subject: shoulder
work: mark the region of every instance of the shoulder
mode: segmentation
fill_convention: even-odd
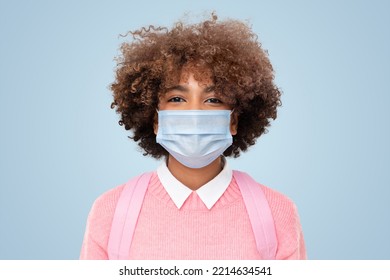
[[[278,214],[278,215],[282,214],[288,216],[296,214],[296,207],[293,201],[287,196],[277,191],[259,183],[252,178],[251,176],[244,172],[234,170],[234,176],[237,181],[241,177],[242,182],[246,182],[251,185],[253,185],[261,189],[265,196],[266,200],[267,200],[273,214]]]
[[[99,196],[94,202],[91,208],[88,218],[88,222],[92,227],[105,228],[109,229],[111,226],[112,220],[115,212],[116,206],[125,184],[123,184],[118,186],[107,191]]]
[[[134,180],[138,181],[139,175],[126,183],[109,190],[102,194],[95,200],[89,213],[80,257],[82,259],[107,259],[108,257],[107,248],[112,225],[118,202],[127,184],[129,187],[133,186]]]
[[[278,191],[261,184],[250,178],[253,185],[261,189],[264,194],[269,206],[274,223],[278,242],[278,249],[276,259],[302,259],[306,258],[305,248],[303,238],[302,229],[297,208],[294,202],[287,196]]]
[[[95,200],[93,204],[89,215],[89,219],[95,219],[101,220],[112,219],[115,212],[116,207],[122,193],[126,186],[131,187],[138,183],[139,179],[144,175],[148,175],[150,173],[144,173],[134,177],[127,182],[109,190],[102,194]]]
[[[263,185],[260,185],[264,193],[269,204],[274,221],[278,242],[277,259],[306,259],[306,255],[301,224],[297,208],[294,202],[287,196],[277,191]]]
[[[292,199],[278,191],[277,191],[266,186],[261,184],[259,184],[264,193],[273,214],[278,216],[281,218],[285,217],[285,218],[289,220],[294,217],[297,216],[297,208],[295,204]]]
[[[107,259],[108,257],[106,250],[112,222],[117,202],[123,189],[124,185],[120,185],[104,193],[97,198],[93,204],[88,216],[82,247],[80,255],[80,259]]]
[[[93,212],[97,214],[103,214],[109,212],[113,209],[115,209],[117,203],[121,194],[125,184],[121,184],[116,187],[109,190],[97,197],[92,206],[91,212]]]

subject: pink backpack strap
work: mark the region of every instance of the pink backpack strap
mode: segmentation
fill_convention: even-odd
[[[240,189],[247,210],[254,234],[258,251],[262,255],[264,259],[272,260],[276,258],[277,240],[274,222],[268,202],[262,189],[260,184],[255,181],[246,173],[238,171],[233,171],[233,175]]]
[[[124,186],[116,207],[108,243],[108,258],[117,260],[120,259],[128,259],[131,243],[138,218],[144,198],[152,173],[153,172],[142,174],[132,179]]]

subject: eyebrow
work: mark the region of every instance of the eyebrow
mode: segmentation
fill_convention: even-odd
[[[187,92],[190,90],[186,87],[181,85],[175,85],[177,86],[173,86],[167,89],[167,92],[174,90],[180,91],[183,92]]]
[[[174,90],[175,90],[186,93],[187,92],[189,91],[188,87],[181,85],[176,85],[169,88],[168,88],[166,92],[168,92]],[[215,90],[215,85],[211,85],[203,89],[202,93],[207,93],[211,92]]]

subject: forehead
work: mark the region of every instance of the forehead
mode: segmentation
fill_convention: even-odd
[[[167,88],[180,84],[184,84],[188,82],[189,77],[191,76],[201,85],[205,85],[209,86],[214,84],[213,74],[210,68],[201,63],[192,62],[186,64],[180,68],[173,67],[165,73],[165,84]]]
[[[194,64],[189,64],[184,66],[181,70],[180,74],[177,81],[178,83],[183,84],[187,83],[191,75],[199,84],[200,85],[204,86],[208,86],[214,84],[213,77],[213,75],[211,69],[205,66],[193,65]]]
[[[180,69],[172,69],[171,73],[166,73],[164,86],[165,90],[160,92],[159,95],[160,98],[164,96],[167,92],[171,90],[177,86],[185,85],[189,84],[189,78],[191,77],[194,79],[190,82],[197,82],[199,87],[208,88],[219,98],[228,105],[233,106],[236,102],[235,96],[232,94],[226,94],[225,90],[218,85],[214,77],[214,74],[211,68],[203,64],[198,64],[192,63],[190,64],[186,64]]]

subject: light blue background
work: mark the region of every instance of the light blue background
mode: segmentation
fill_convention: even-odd
[[[118,117],[110,108],[111,96],[108,86],[113,80],[115,63],[112,58],[117,55],[119,44],[124,41],[118,35],[149,24],[170,26],[187,12],[191,12],[195,21],[202,19],[202,13],[216,10],[220,18],[249,19],[275,67],[277,83],[283,91],[283,105],[268,134],[260,138],[257,144],[239,159],[230,161],[232,167],[250,172],[258,181],[291,196],[298,206],[304,231],[308,254],[310,259],[390,259],[390,178],[389,174],[390,98],[389,81],[390,75],[390,5],[387,1],[154,1],[9,1],[0,1],[0,150],[0,259],[78,259],[87,215],[95,198],[103,192],[144,171],[155,169],[159,162],[143,156],[123,128],[117,125]]]

